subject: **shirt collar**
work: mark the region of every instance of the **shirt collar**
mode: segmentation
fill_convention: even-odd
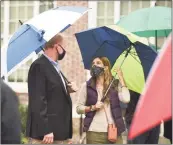
[[[43,54],[53,65],[59,69],[59,65],[58,62],[55,61],[45,54]]]

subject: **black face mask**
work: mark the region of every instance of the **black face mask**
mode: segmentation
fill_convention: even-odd
[[[104,70],[104,68],[103,67],[95,66],[95,65],[91,68],[90,73],[92,77],[97,77],[103,74]]]
[[[62,46],[60,45],[58,45],[62,48],[63,52],[60,54],[57,49],[58,55],[58,60],[62,60],[64,57],[66,53],[66,52]]]

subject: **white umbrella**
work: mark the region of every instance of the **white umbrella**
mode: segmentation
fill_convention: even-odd
[[[32,57],[41,51],[44,46],[45,43],[58,33],[62,32],[72,25],[73,23],[86,13],[89,9],[84,7],[68,6],[61,6],[63,7],[58,7],[44,12],[38,15],[27,21],[14,33],[9,42],[7,48],[2,55],[4,55],[4,57],[0,59],[2,64],[1,67],[1,77],[4,76],[8,76],[24,63]]]

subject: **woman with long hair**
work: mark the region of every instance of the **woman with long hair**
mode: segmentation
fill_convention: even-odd
[[[120,105],[120,101],[124,103],[128,103],[130,100],[130,96],[129,91],[126,86],[123,76],[123,74],[121,70],[116,68],[114,71],[116,71],[119,78],[119,82],[118,80],[114,80],[114,82],[111,86],[104,100],[102,99],[107,89],[113,78],[111,71],[111,66],[109,61],[108,58],[104,57],[98,57],[93,60],[92,65],[90,71],[91,76],[90,80],[86,82],[81,86],[79,94],[78,103],[76,109],[77,113],[80,114],[85,114],[86,116],[84,120],[84,124],[83,131],[86,132],[86,143],[89,144],[108,144],[113,143],[122,144],[122,138],[121,134],[125,131],[125,127],[122,115],[122,113]],[[116,141],[111,141],[108,136],[108,125],[111,125],[110,124],[116,127],[117,131],[117,136],[118,136]]]

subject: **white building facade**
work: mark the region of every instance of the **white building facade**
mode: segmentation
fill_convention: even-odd
[[[20,25],[19,21],[20,19],[23,23],[24,22],[36,15],[37,15],[42,12],[51,8],[58,6],[58,2],[56,1],[1,1],[1,46],[7,45],[10,37],[11,37],[14,32],[18,29]],[[104,25],[108,25],[115,24],[121,17],[125,16],[129,13],[138,9],[155,6],[156,1],[154,0],[150,0],[146,1],[138,0],[137,1],[131,0],[127,1],[123,0],[121,1],[88,1],[88,8],[92,8],[88,13],[88,28],[91,28]],[[27,93],[27,76],[30,65],[36,58],[32,58],[34,59],[28,61],[27,63],[23,65],[6,79],[6,81],[16,92],[21,93]],[[171,0],[165,0],[163,1],[157,1],[157,5],[169,7],[173,6],[172,5]],[[165,38],[158,38],[158,46],[162,46],[163,42],[164,42]],[[154,38],[150,38],[149,40],[154,44]],[[88,75],[89,77],[89,72]]]

